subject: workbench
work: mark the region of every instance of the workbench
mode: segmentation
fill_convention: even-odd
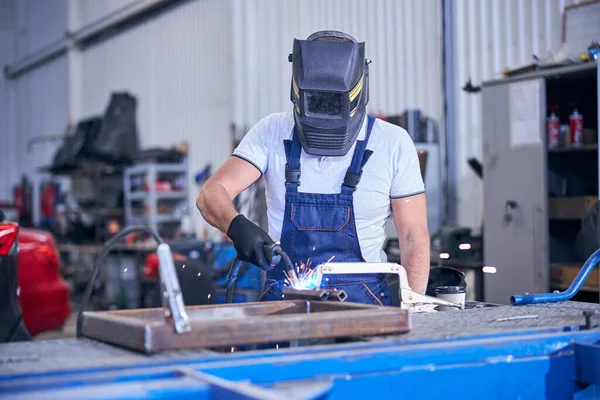
[[[600,398],[600,304],[565,302],[522,306],[492,306],[425,314],[411,314],[411,331],[403,335],[354,339],[345,343],[257,351],[221,352],[206,350],[169,352],[148,356],[87,339],[74,339],[4,344],[0,345],[0,397],[31,399],[108,398],[197,398],[291,399],[379,397],[454,398]],[[595,312],[599,318],[586,320],[582,314],[587,311]]]

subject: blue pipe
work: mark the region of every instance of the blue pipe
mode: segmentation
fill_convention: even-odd
[[[562,292],[554,293],[533,294],[517,295],[513,295],[510,300],[512,305],[536,304],[540,303],[559,302],[571,299],[580,289],[589,275],[600,259],[600,249],[598,249],[589,257],[567,290]]]

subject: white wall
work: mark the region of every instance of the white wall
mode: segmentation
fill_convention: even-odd
[[[17,173],[16,166],[16,134],[14,131],[15,112],[14,103],[9,100],[12,92],[11,82],[5,79],[4,74],[0,74],[0,151],[2,154],[0,157],[0,200],[12,200],[12,184]],[[4,66],[14,59],[16,51],[15,12],[13,0],[0,0],[0,66]]]
[[[370,113],[393,114],[416,106],[442,125],[443,117],[441,78],[441,2],[437,0],[197,0],[185,2],[134,28],[84,50],[80,62],[65,64],[62,59],[55,60],[8,82],[1,80],[0,139],[14,150],[1,159],[0,198],[8,196],[12,185],[23,170],[19,164],[48,159],[53,145],[40,145],[34,158],[22,147],[26,137],[58,133],[70,119],[64,105],[78,93],[81,115],[102,113],[112,90],[128,90],[138,98],[140,135],[143,146],[168,145],[186,139],[191,143],[192,172],[208,162],[219,165],[230,152],[229,123],[235,123],[240,128],[247,128],[269,113],[289,109],[290,63],[286,60],[294,37],[303,38],[315,30],[328,28],[345,30],[367,43],[367,54],[372,60]],[[528,63],[532,53],[542,56],[559,47],[563,7],[577,1],[567,0],[457,0],[453,2],[455,20],[457,147],[455,158],[458,168],[458,223],[474,227],[480,226],[483,213],[481,184],[466,163],[468,157],[481,157],[481,133],[485,126],[481,119],[479,94],[467,94],[460,89],[470,76],[475,84],[501,75],[502,69]],[[63,36],[67,25],[67,0],[0,0],[0,4],[13,4],[17,30],[0,39],[0,62],[4,64],[56,41]],[[126,7],[134,6],[144,0],[82,0],[78,3],[78,27]],[[66,64],[74,72],[73,66],[81,69],[80,88],[64,89]]]
[[[138,113],[137,118],[141,147],[169,146],[185,141],[189,142],[190,190],[189,206],[195,208],[192,212],[198,227],[201,218],[194,205],[198,189],[192,181],[193,175],[208,163],[219,167],[231,152],[230,126],[231,120],[231,56],[228,49],[231,38],[229,7],[224,6],[222,0],[203,0],[184,3],[180,6],[169,10],[155,19],[146,22],[85,50],[82,55],[83,115],[88,116],[103,113],[112,91],[128,91],[138,99]]]
[[[11,0],[14,4],[16,11],[17,37],[17,51],[15,55],[19,59],[28,55],[58,41],[65,36],[67,29],[67,0]]]
[[[49,165],[59,143],[40,143],[29,146],[29,141],[35,137],[63,133],[68,120],[68,86],[66,56],[61,56],[12,80],[7,80],[3,75],[0,79],[0,167],[0,200],[13,200],[12,188],[23,174],[27,175],[34,185],[33,197],[34,205],[39,204],[38,187],[43,175],[38,172],[38,168]],[[0,61],[2,66],[55,42],[65,33],[66,20],[66,0],[58,0],[51,2],[43,0],[4,0],[1,7],[0,28]],[[34,207],[34,219],[38,218],[38,207]]]
[[[250,126],[269,113],[290,109],[290,91],[291,65],[288,61],[294,38],[305,38],[316,30],[333,29],[348,32],[358,40],[366,42],[367,57],[373,61],[370,67],[370,95],[369,112],[376,114],[397,114],[408,108],[420,108],[428,115],[441,123],[443,114],[441,92],[442,67],[441,56],[441,10],[439,0],[409,0],[405,1],[385,0],[233,0],[233,39],[235,123],[240,126]]]
[[[562,23],[562,14],[564,6],[580,2],[569,0],[457,0],[453,2],[455,19],[455,49],[456,71],[455,80],[457,87],[455,102],[457,109],[457,150],[455,155],[458,168],[458,222],[464,225],[474,227],[481,227],[483,215],[483,187],[481,181],[470,169],[467,163],[468,158],[475,157],[482,161],[482,131],[485,127],[485,121],[481,121],[481,94],[468,94],[460,89],[471,76],[474,85],[478,85],[483,81],[500,78],[505,69],[532,63],[532,53],[542,58],[559,49],[561,41]]]
[[[144,2],[144,0],[75,0],[79,2],[79,7],[78,26],[74,27],[76,29],[82,26],[84,26],[97,21],[111,14],[127,8],[139,3]]]

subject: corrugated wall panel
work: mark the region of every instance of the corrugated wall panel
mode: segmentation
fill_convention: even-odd
[[[67,22],[67,0],[13,0],[16,5],[17,39],[17,52],[14,56],[20,59],[28,55],[60,40],[65,37]]]
[[[456,119],[457,153],[448,157],[456,157],[458,175],[457,179],[459,191],[458,195],[457,214],[458,224],[474,227],[481,227],[483,215],[483,196],[482,183],[468,166],[467,159],[471,157],[482,159],[482,131],[485,127],[485,121],[481,121],[481,94],[468,94],[460,89],[470,77],[476,86],[483,81],[501,77],[505,69],[531,63],[533,53],[542,58],[559,49],[561,43],[562,21],[562,14],[564,6],[578,2],[567,0],[458,0],[453,2],[455,21],[455,54],[456,72],[455,81],[457,86],[456,101],[458,114]]]
[[[15,152],[12,150],[17,146],[13,143],[16,139],[16,135],[11,127],[14,122],[14,114],[13,105],[10,101],[11,82],[5,79],[4,74],[0,74],[0,149],[2,149],[2,156],[0,156],[0,200],[9,200],[13,197],[11,193],[12,177],[16,174],[15,159]],[[14,29],[15,21],[15,13],[14,0],[0,0],[0,66],[4,66],[7,63],[14,57],[15,47],[15,33]]]
[[[80,2],[80,20],[81,26],[83,26],[96,21],[119,10],[130,6],[133,4],[145,0],[76,0]]]
[[[193,174],[210,162],[213,166],[220,166],[231,152],[230,125],[232,119],[231,92],[231,60],[229,48],[231,40],[230,7],[223,0],[201,0],[184,3],[143,24],[126,31],[86,50],[83,54],[83,111],[85,115],[101,114],[105,110],[111,91],[128,91],[138,98],[138,112],[137,119],[142,147],[169,146],[185,141],[189,142],[190,192],[189,206],[193,208],[198,189],[192,184]],[[199,213],[193,210],[192,214],[196,219],[196,224],[201,224]]]
[[[286,58],[292,49],[293,38],[305,38],[312,32],[323,29],[335,29],[348,32],[358,39],[366,41],[367,57],[373,60],[370,69],[370,96],[369,111],[376,114],[393,114],[401,112],[408,108],[418,108],[441,124],[443,113],[442,108],[441,83],[442,79],[440,5],[439,0],[409,0],[405,1],[383,0],[294,0],[282,1],[260,0],[234,0],[233,32],[234,48],[234,79],[235,123],[241,127],[249,127],[269,113],[291,109],[289,97],[291,73],[291,65]]]
[[[68,121],[68,82],[66,57],[62,56],[21,76],[10,83],[9,104],[14,105],[10,110],[14,119],[9,119],[8,128],[8,135],[12,139],[9,143],[11,151],[2,153],[2,158],[7,157],[10,164],[9,173],[5,175],[3,170],[3,179],[7,180],[4,185],[4,196],[7,196],[6,190],[11,188],[23,174],[27,175],[34,185],[33,204],[39,204],[38,190],[40,181],[45,176],[38,172],[38,168],[50,165],[60,142],[46,142],[36,143],[29,146],[29,141],[35,137],[60,134],[64,132]],[[39,207],[34,207],[34,221],[38,221],[39,215]]]

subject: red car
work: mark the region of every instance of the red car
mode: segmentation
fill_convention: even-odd
[[[0,342],[26,340],[30,338],[29,334],[34,335],[44,331],[58,329],[64,324],[70,313],[69,294],[69,286],[60,276],[58,254],[54,240],[51,234],[43,231],[21,228],[16,223],[4,221],[2,210],[0,210],[0,321]]]
[[[60,273],[60,260],[53,235],[45,231],[25,228],[21,228],[18,239],[20,249],[19,254],[19,282],[21,290],[20,297],[23,314],[23,319],[27,329],[32,336],[45,331],[57,329],[64,325],[70,313],[69,292],[69,286]]]

